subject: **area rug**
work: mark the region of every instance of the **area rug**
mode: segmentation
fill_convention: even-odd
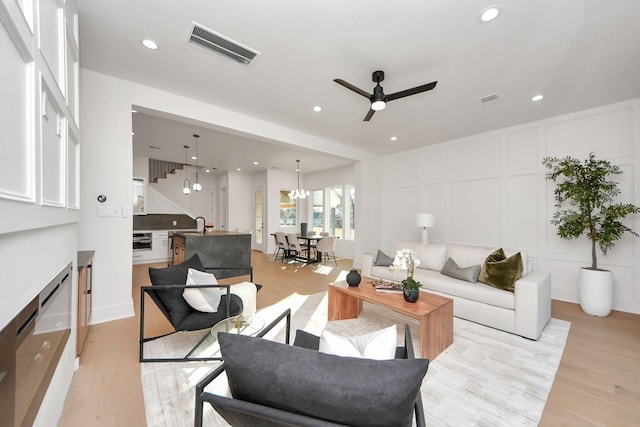
[[[569,322],[551,319],[538,341],[533,341],[454,317],[454,343],[431,362],[421,390],[428,426],[536,426],[539,422],[563,352],[570,326]],[[192,426],[193,422],[195,384],[219,363],[186,362],[182,363],[141,363],[147,423],[149,427],[172,426]],[[358,319],[327,322],[327,296],[324,292],[311,295],[294,295],[274,305],[259,311],[259,315],[268,322],[288,307],[292,309],[292,340],[297,328],[318,334],[325,328],[337,334],[348,335],[364,333],[394,324],[398,325],[399,345],[403,339],[402,325],[409,324],[414,338],[414,348],[419,348],[418,330],[419,326],[416,320],[367,303]],[[198,336],[188,336],[170,336],[152,343],[157,349],[149,347],[148,352],[165,351],[172,347],[187,348]],[[227,426],[228,424],[205,404],[205,426]],[[284,342],[284,323],[264,338]]]

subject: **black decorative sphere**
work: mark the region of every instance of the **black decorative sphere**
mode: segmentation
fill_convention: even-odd
[[[346,280],[349,286],[353,287],[357,287],[361,281],[361,277],[358,271],[354,269],[353,269],[346,275]]]

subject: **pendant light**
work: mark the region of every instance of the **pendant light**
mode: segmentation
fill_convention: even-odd
[[[289,194],[289,198],[294,199],[303,199],[310,195],[310,192],[300,188],[300,160],[296,160],[297,164],[297,171],[298,185],[296,189],[291,191]]]
[[[193,190],[197,192],[201,190],[202,188],[201,184],[199,182],[199,177],[198,156],[198,141],[199,135],[195,134],[194,133],[195,143],[195,147],[196,153],[195,157],[196,163],[196,181],[193,185]]]
[[[190,182],[188,178],[188,150],[189,146],[186,145],[184,146],[185,150],[185,165],[184,163],[185,169],[185,178],[183,186],[183,190],[182,190],[185,195],[189,195],[191,193]]]

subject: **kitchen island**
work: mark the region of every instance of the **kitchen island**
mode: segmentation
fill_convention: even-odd
[[[233,268],[233,270],[217,270],[213,273],[219,279],[245,274],[251,274],[251,234],[247,233],[223,231],[217,231],[205,232],[178,232],[172,235],[172,265],[180,264],[195,254],[199,255],[200,260],[205,268],[214,268],[223,267]]]

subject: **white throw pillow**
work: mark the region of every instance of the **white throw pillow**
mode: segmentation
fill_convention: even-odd
[[[195,288],[189,289],[188,286],[197,285],[212,285],[219,284],[213,274],[189,268],[186,283],[187,287],[183,293],[183,297],[192,308],[199,311],[212,313],[217,311],[221,298],[221,293],[220,288]]]
[[[397,333],[396,326],[394,325],[384,329],[370,333],[361,335],[344,337],[332,333],[325,330],[321,334],[319,346],[319,352],[341,356],[364,358],[379,360],[387,360],[394,359],[397,345]]]

